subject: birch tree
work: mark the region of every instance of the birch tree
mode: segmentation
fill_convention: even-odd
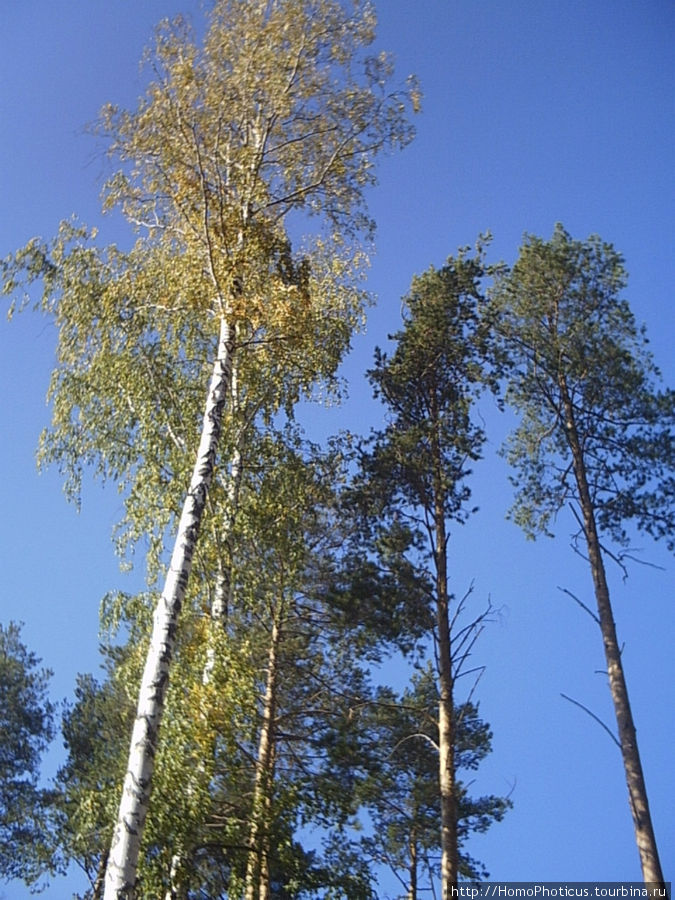
[[[493,321],[511,357],[507,399],[522,419],[507,443],[506,454],[515,471],[516,500],[511,515],[530,537],[549,532],[552,520],[567,503],[572,506],[591,573],[608,674],[635,833],[644,881],[664,886],[613,612],[605,564],[608,555],[618,559],[629,541],[632,526],[657,538],[665,538],[672,549],[675,520],[673,509],[675,450],[673,442],[674,392],[657,388],[659,373],[647,349],[647,340],[622,295],[627,280],[621,254],[596,236],[577,242],[558,224],[549,242],[528,235],[512,269],[503,273],[496,286],[492,305]],[[619,549],[614,553],[608,548],[611,540]]]
[[[323,579],[327,561],[343,541],[332,498],[345,469],[336,443],[326,455],[305,444],[288,428],[283,434],[251,431],[242,455],[241,509],[232,532],[232,601],[213,643],[207,640],[216,545],[207,520],[176,646],[162,732],[158,743],[152,808],[148,817],[139,862],[139,897],[183,897],[199,890],[211,897],[264,897],[286,889],[318,897],[325,888],[350,899],[369,896],[365,866],[345,857],[345,842],[334,841],[330,853],[305,848],[297,823],[319,824],[326,836],[354,812],[356,800],[347,779],[336,775],[329,750],[349,717],[349,707],[363,694],[356,657],[360,644],[351,640],[339,610],[333,610]],[[116,660],[102,689],[90,690],[90,680],[83,681],[77,704],[66,720],[70,757],[62,772],[63,812],[59,824],[65,854],[86,868],[96,898],[101,859],[106,855],[100,841],[110,828],[105,811],[112,803],[111,784],[119,767],[120,717],[130,709],[131,688],[139,679],[150,609],[145,597],[110,597],[103,620],[128,633],[126,646],[105,651]],[[211,648],[216,649],[207,681],[203,676]]]
[[[105,108],[98,128],[120,168],[107,185],[105,207],[118,206],[142,235],[133,251],[123,255],[114,248],[101,252],[85,245],[85,235],[66,226],[52,245],[34,241],[4,264],[5,291],[14,291],[18,277],[44,278],[44,304],[58,319],[71,303],[76,307],[67,338],[62,336],[60,353],[81,369],[97,348],[97,338],[74,326],[80,302],[121,314],[109,341],[116,338],[121,354],[136,314],[149,304],[162,334],[167,335],[181,310],[210,332],[210,357],[211,374],[200,428],[184,451],[194,454],[194,467],[178,522],[164,588],[157,604],[119,813],[108,864],[105,900],[133,897],[140,844],[148,807],[155,754],[178,622],[217,458],[235,354],[245,346],[274,342],[280,367],[290,356],[305,375],[298,389],[309,390],[319,377],[331,375],[345,349],[362,299],[351,278],[353,254],[346,242],[373,229],[365,207],[364,189],[374,182],[373,161],[379,150],[406,144],[412,135],[406,112],[418,100],[414,84],[400,91],[390,90],[392,67],[386,55],[367,55],[376,24],[371,6],[358,0],[347,5],[333,0],[221,0],[213,5],[204,42],[200,47],[182,20],[162,25],[151,57],[155,76],[135,111]],[[297,223],[315,215],[320,221],[317,237],[300,255],[294,251],[288,229],[291,214]],[[320,353],[301,354],[299,344],[311,334]],[[322,325],[336,315],[340,323],[324,341]],[[175,331],[176,360],[182,360],[181,333]],[[151,282],[159,272],[165,292]]]

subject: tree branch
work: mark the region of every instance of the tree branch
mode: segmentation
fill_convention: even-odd
[[[609,727],[596,715],[580,702],[573,699],[561,692],[560,696],[567,700],[584,711],[602,727],[607,733],[621,751],[621,744]]]

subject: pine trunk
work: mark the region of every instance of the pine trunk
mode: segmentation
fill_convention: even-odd
[[[267,674],[263,706],[263,716],[259,740],[251,818],[248,842],[249,846],[245,885],[245,900],[266,900],[269,896],[269,858],[268,821],[275,752],[274,735],[274,722],[276,717],[278,670],[278,651],[281,638],[280,612],[274,616],[268,654]]]
[[[457,833],[455,790],[453,707],[453,688],[449,616],[449,601],[446,588],[445,595],[437,598],[437,618],[439,697],[438,725],[439,729],[439,781],[441,812],[441,859],[442,899],[447,900],[453,896],[453,888],[457,886],[458,866]]]
[[[613,701],[632,817],[644,882],[661,888],[665,887],[649,807],[646,788],[623,668],[600,543],[581,445],[577,431],[573,405],[565,382],[561,377],[560,384],[567,438],[572,454],[575,477],[578,489],[587,546],[607,667],[610,690]]]
[[[436,639],[437,643],[439,707],[438,713],[439,749],[439,784],[441,815],[441,900],[449,900],[454,894],[458,876],[457,818],[455,788],[454,686],[453,682],[450,613],[450,601],[447,570],[447,547],[448,539],[445,516],[445,496],[443,484],[442,459],[439,436],[435,432],[431,439],[434,469],[434,553],[436,573]],[[432,398],[431,415],[435,427],[439,418],[434,398]]]
[[[224,411],[231,383],[233,341],[231,330],[225,319],[221,318],[218,350],[209,387],[200,442],[189,490],[185,499],[164,588],[155,610],[152,635],[140,688],[137,714],[132,735],[129,759],[117,821],[112,841],[107,869],[104,900],[134,900],[139,853],[149,801],[153,769],[176,635],[179,615],[187,587],[200,526],[214,470]]]

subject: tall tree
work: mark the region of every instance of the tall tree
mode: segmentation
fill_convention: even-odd
[[[100,685],[92,676],[78,676],[74,701],[65,708],[62,723],[63,742],[68,758],[58,771],[49,812],[50,839],[59,867],[65,871],[69,864],[76,863],[88,878],[91,890],[86,896],[92,900],[101,900],[119,782],[123,776],[127,734],[133,721],[133,704],[114,675],[113,659],[107,658],[108,679]],[[119,665],[122,652],[115,653]]]
[[[41,756],[53,736],[53,706],[47,698],[48,679],[51,673],[39,668],[40,660],[22,643],[20,627],[13,622],[6,626],[0,625],[0,877],[8,879],[20,877],[33,885],[51,862],[45,845],[44,824],[47,795],[38,785]]]
[[[450,898],[459,873],[454,711],[455,682],[461,660],[453,659],[452,626],[455,615],[448,571],[448,546],[451,522],[464,522],[469,514],[470,490],[466,482],[471,462],[479,458],[485,435],[472,418],[472,401],[487,379],[483,328],[477,314],[484,268],[480,241],[475,255],[462,251],[439,270],[431,269],[413,280],[411,291],[405,299],[404,328],[392,337],[397,342],[391,357],[377,349],[374,368],[368,373],[372,384],[386,406],[389,420],[386,429],[375,435],[372,449],[364,458],[364,497],[373,514],[389,525],[388,542],[410,543],[428,577],[428,596],[432,605],[438,700],[438,774],[441,820],[441,875],[443,900]]]
[[[232,377],[233,356],[244,347],[273,346],[279,366],[291,357],[304,374],[298,388],[308,390],[318,377],[331,374],[345,349],[361,300],[352,280],[352,255],[345,245],[351,237],[371,231],[363,190],[374,181],[373,158],[384,148],[405,144],[412,135],[406,112],[417,96],[414,87],[388,93],[392,70],[386,55],[368,56],[365,49],[373,41],[375,20],[370,4],[356,0],[347,5],[337,0],[221,0],[213,5],[203,46],[198,47],[184,21],[166,24],[159,30],[153,60],[156,77],[135,112],[106,108],[99,125],[121,170],[109,182],[106,206],[120,206],[129,221],[145,232],[133,251],[99,253],[83,245],[84,234],[66,226],[51,247],[34,241],[5,264],[5,291],[14,289],[17,276],[45,279],[44,305],[58,316],[74,302],[76,309],[61,342],[62,373],[84,368],[100,348],[99,314],[117,319],[103,330],[103,343],[116,344],[121,358],[135,355],[123,347],[141,332],[151,344],[171,333],[178,363],[187,359],[176,319],[196,320],[209,337],[211,375],[201,428],[184,450],[197,455],[177,527],[165,585],[155,611],[153,631],[140,691],[125,783],[107,870],[106,899],[134,897],[139,850],[148,808],[154,761],[178,622],[215,466]],[[291,216],[320,216],[323,232],[301,256],[294,254],[286,225]],[[83,330],[79,306],[94,309],[95,334]],[[68,415],[80,418],[81,410],[71,399]],[[313,334],[307,353],[299,348]]]
[[[374,833],[362,842],[376,860],[392,869],[406,891],[406,900],[416,900],[431,889],[439,873],[440,837],[438,826],[440,808],[437,784],[438,752],[438,697],[435,673],[430,665],[414,675],[410,686],[399,696],[388,688],[381,689],[365,709],[361,727],[375,747],[374,764],[361,788],[361,793],[372,817]],[[473,880],[485,879],[487,875],[482,865],[461,850],[470,833],[485,831],[494,821],[500,821],[510,805],[509,799],[492,796],[472,797],[467,786],[456,778],[455,786],[458,822],[458,864],[461,877]],[[455,764],[457,772],[476,770],[491,748],[491,731],[479,717],[477,705],[467,701],[457,707],[454,714]]]
[[[675,451],[673,436],[675,392],[657,390],[658,372],[648,351],[644,329],[638,328],[627,302],[621,295],[627,281],[622,256],[597,236],[575,242],[559,224],[549,242],[528,235],[512,269],[503,273],[496,286],[492,306],[493,321],[511,357],[507,398],[522,417],[507,446],[508,459],[515,468],[514,483],[518,490],[512,515],[530,536],[547,532],[552,518],[568,502],[572,504],[588,556],[596,602],[636,838],[645,882],[663,884],[661,871],[605,569],[606,539],[628,545],[630,523],[655,537],[665,537],[672,548],[674,531]]]
[[[362,694],[355,654],[362,644],[351,641],[339,609],[333,610],[332,594],[323,587],[326,563],[342,542],[332,498],[344,467],[336,443],[326,455],[298,442],[289,428],[282,434],[250,434],[242,460],[242,506],[231,538],[234,555],[232,600],[218,640],[210,643],[203,637],[209,628],[209,596],[216,580],[211,529],[206,526],[179,633],[155,768],[153,798],[139,861],[139,897],[186,897],[200,891],[211,897],[262,897],[279,894],[317,896],[329,887],[339,897],[370,897],[364,864],[358,867],[335,840],[323,855],[303,848],[298,823],[317,823],[327,835],[351,814],[356,801],[346,777],[337,777],[330,762],[334,735],[348,719],[352,698]],[[141,652],[150,613],[146,598],[110,597],[104,619],[111,624],[119,620],[128,636],[126,647],[107,650],[109,678],[99,690],[82,680],[76,705],[65,721],[70,759],[61,774],[63,812],[57,822],[65,855],[77,860],[89,874],[95,899],[103,847],[100,841],[110,832],[106,812],[112,801],[111,788],[120,765],[120,719],[129,711],[129,693],[140,676]],[[216,650],[205,681],[204,672],[211,648]]]
[[[366,862],[356,860],[344,832],[356,809],[353,771],[335,764],[338,748],[346,740],[355,707],[362,703],[368,682],[362,668],[363,637],[357,634],[359,626],[344,616],[344,606],[334,602],[347,526],[340,513],[336,498],[347,474],[342,442],[332,440],[327,452],[300,441],[290,428],[281,435],[268,435],[260,447],[258,462],[248,459],[249,481],[242,487],[253,494],[242,506],[237,547],[235,617],[249,640],[256,639],[261,652],[256,668],[262,675],[255,712],[250,754],[255,761],[252,777],[242,780],[251,784],[249,847],[243,890],[244,897],[262,900],[281,890],[319,897],[326,890],[336,897],[371,897]],[[324,835],[325,853],[303,851],[297,832],[302,825],[319,827]]]

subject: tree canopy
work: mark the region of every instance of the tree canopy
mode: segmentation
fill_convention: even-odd
[[[630,543],[629,524],[673,546],[674,521],[673,512],[675,453],[672,428],[675,421],[675,392],[659,387],[660,374],[650,354],[645,329],[638,326],[627,300],[622,295],[628,281],[621,253],[595,235],[584,241],[575,240],[558,224],[550,241],[528,235],[515,265],[498,280],[493,296],[493,312],[511,360],[507,399],[521,415],[521,422],[507,443],[506,456],[516,470],[517,498],[512,514],[530,537],[547,530],[553,517],[567,503],[578,499],[578,490],[570,460],[569,427],[565,410],[566,396],[574,412],[574,427],[583,453],[592,501],[599,528],[622,547]]]
[[[40,876],[80,865],[90,882],[82,900],[271,900],[277,898],[374,900],[384,865],[396,874],[407,900],[435,890],[449,900],[458,880],[488,877],[470,838],[502,820],[511,802],[467,781],[493,747],[469,681],[478,634],[493,608],[475,616],[453,565],[453,541],[476,512],[471,472],[489,447],[491,426],[478,404],[489,391],[520,418],[505,448],[517,494],[510,515],[530,537],[552,533],[565,507],[572,508],[575,550],[589,561],[598,614],[582,604],[600,627],[644,879],[663,881],[604,564],[613,559],[625,574],[636,533],[646,533],[675,549],[673,426],[675,392],[660,385],[660,374],[625,297],[627,278],[621,254],[596,236],[576,241],[559,225],[550,240],[528,235],[513,266],[487,265],[485,238],[414,277],[402,305],[402,322],[365,376],[382,405],[383,423],[367,437],[344,434],[314,445],[297,423],[299,403],[341,396],[340,369],[370,302],[364,279],[376,227],[368,204],[382,154],[409,144],[421,95],[414,77],[398,83],[391,56],[375,49],[376,18],[371,0],[212,0],[196,29],[183,16],[161,23],[145,59],[142,95],[129,109],[107,104],[91,129],[106,150],[104,204],[128,230],[117,246],[74,218],[1,261],[2,286],[14,309],[32,305],[56,326],[56,358],[49,391],[50,421],[40,440],[39,463],[57,465],[76,504],[86,472],[112,483],[122,496],[114,535],[124,566],[145,556],[146,590],[108,593],[101,606],[102,675],[80,675],[60,722],[67,757],[47,790],[39,780],[39,761],[55,730],[45,671],[22,643],[17,625],[0,630],[0,677],[4,722],[0,722],[0,874],[38,885]],[[478,534],[481,568],[490,550]]]
[[[34,884],[50,861],[45,846],[45,818],[49,795],[39,784],[39,768],[42,756],[54,734],[54,707],[48,698],[49,671],[40,667],[40,660],[23,643],[19,624],[10,623],[6,626],[0,625],[0,878],[21,877]]]
[[[552,517],[569,501],[591,572],[598,614],[591,613],[601,632],[631,810],[644,881],[658,886],[664,883],[649,805],[605,567],[605,558],[622,559],[607,546],[611,538],[622,548],[629,545],[631,525],[667,542],[673,550],[675,467],[675,392],[657,387],[659,373],[646,347],[645,329],[638,329],[627,301],[621,295],[626,279],[622,258],[613,247],[596,236],[577,242],[558,224],[550,241],[527,237],[516,263],[498,279],[490,312],[509,358],[507,398],[522,417],[507,445],[507,457],[515,468],[516,502],[513,515],[529,536],[547,530]]]

